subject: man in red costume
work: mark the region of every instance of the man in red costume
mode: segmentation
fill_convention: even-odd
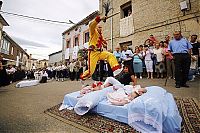
[[[118,75],[122,70],[120,65],[119,65],[117,60],[115,56],[111,53],[107,51],[103,51],[102,47],[107,48],[107,43],[104,39],[102,35],[102,27],[99,25],[98,24],[101,20],[105,20],[107,18],[105,17],[100,18],[98,15],[90,24],[89,26],[90,38],[89,42],[88,57],[88,70],[87,70],[79,77],[83,80],[84,80],[89,77],[94,73],[96,65],[99,60],[105,60],[105,58],[110,65],[114,74],[114,76]]]

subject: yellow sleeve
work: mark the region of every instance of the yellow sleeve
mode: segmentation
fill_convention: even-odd
[[[95,20],[92,21],[89,25],[89,29],[90,35],[93,35],[95,31],[97,24],[101,21],[99,16],[98,15],[95,19]]]

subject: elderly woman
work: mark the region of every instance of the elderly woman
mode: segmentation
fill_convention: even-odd
[[[136,79],[138,75],[139,76],[141,80],[142,78],[143,67],[142,60],[142,55],[139,50],[140,49],[135,49],[135,52],[133,58],[133,65],[135,76]]]
[[[164,57],[163,48],[161,48],[159,43],[156,43],[156,46],[153,50],[154,55],[156,55],[156,59],[155,68],[157,74],[157,78],[159,78],[161,75],[161,78],[163,78],[163,74],[165,70],[164,59]]]

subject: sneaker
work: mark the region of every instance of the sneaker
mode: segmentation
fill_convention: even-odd
[[[142,76],[140,76],[140,79],[142,79]]]
[[[115,70],[113,73],[114,77],[118,75],[122,72],[123,68],[122,68]]]

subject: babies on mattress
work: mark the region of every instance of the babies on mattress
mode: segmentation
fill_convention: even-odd
[[[110,93],[108,93],[107,97],[110,102],[114,105],[120,105],[118,106],[124,105],[128,103],[134,99],[135,98],[147,92],[148,91],[144,88],[141,88],[140,85],[133,86],[131,85],[127,85],[125,86],[119,82],[119,81],[112,77],[108,77],[104,83],[104,84],[101,82],[97,82],[95,81],[92,85],[88,85],[84,86],[83,87],[80,91],[80,96],[77,97],[82,97],[84,95],[93,91],[101,90],[107,87],[112,86],[113,86],[113,90],[115,90],[114,92]],[[127,93],[126,90],[130,90],[130,93]]]
[[[140,88],[140,85],[139,87],[138,85],[136,90],[136,86],[133,92],[132,90],[131,94],[130,92],[129,94],[127,93],[125,88],[120,88],[114,92],[110,93],[107,94],[107,98],[111,104],[121,106],[126,104],[130,102],[134,99],[138,97],[147,92],[148,91],[144,88]],[[128,87],[132,89],[133,87],[132,85],[132,87],[129,85],[125,86]]]
[[[83,96],[83,95],[93,91],[95,91],[103,89],[104,87],[102,84],[102,82],[95,82],[91,85],[83,85],[81,90],[80,91],[80,95]]]

